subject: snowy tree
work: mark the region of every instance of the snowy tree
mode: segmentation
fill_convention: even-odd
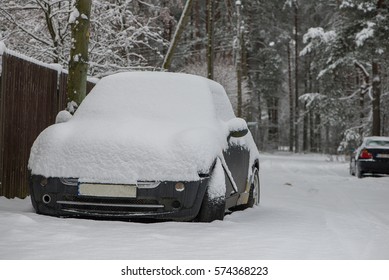
[[[238,115],[238,99],[237,92],[236,73],[226,73],[235,69],[234,37],[236,37],[236,20],[235,13],[236,9],[234,5],[235,1],[214,1],[198,0],[193,3],[189,24],[182,34],[182,38],[177,46],[173,62],[171,66],[171,71],[183,71],[212,78],[222,84],[226,89],[229,95],[235,111]],[[246,81],[242,79],[242,109],[244,117],[250,117],[249,106],[250,100]],[[209,32],[209,26],[206,25],[211,17],[213,22],[213,30]],[[212,9],[213,17],[208,15],[210,2],[213,2]],[[245,58],[243,58],[243,72],[247,72],[245,64]],[[212,45],[208,43],[211,36]],[[176,17],[177,22],[180,17]],[[213,77],[209,76],[213,72]],[[232,78],[236,81],[228,80]],[[182,15],[182,11],[178,16]]]
[[[167,43],[163,37],[164,27],[161,23],[166,19],[165,7],[159,7],[160,0],[139,1],[111,0],[97,0],[93,2],[92,11],[90,45],[90,57],[89,74],[100,76],[119,71],[160,67],[163,57],[163,53]],[[0,40],[4,40],[9,48],[45,62],[55,62],[67,67],[70,51],[70,31],[69,18],[71,14],[71,0],[61,0],[57,1],[39,0],[24,1],[20,0],[10,1],[0,0],[0,24],[1,28],[0,35]]]
[[[117,1],[98,0],[93,2],[93,14],[91,30],[90,55],[90,73],[95,76],[105,75],[116,72],[132,70],[154,69],[161,67],[165,48],[168,44],[166,40],[163,36],[164,28],[162,24],[167,17],[165,7],[158,6],[158,1],[127,1],[123,0]]]
[[[12,1],[0,0],[0,13],[2,16],[0,20],[0,24],[8,27],[0,37],[0,40],[5,40],[9,48],[16,50],[42,61],[49,62],[59,63],[63,64],[67,59],[67,53],[70,30],[69,26],[70,4],[70,0],[49,1],[45,0],[24,1],[18,0]]]
[[[287,65],[284,60],[286,52],[286,42],[289,41],[286,30],[288,26],[285,20],[285,13],[282,8],[285,1],[269,1],[265,2],[255,1],[243,1],[243,15],[245,26],[245,43],[244,48],[247,72],[248,86],[252,94],[251,110],[254,114],[260,128],[260,138],[258,142],[261,146],[277,148],[280,143],[280,122],[283,117],[284,112],[280,110],[283,103],[286,99],[284,87],[284,67]]]
[[[283,0],[265,1],[233,0],[219,1],[195,0],[187,11],[188,23],[182,31],[181,38],[177,42],[169,71],[183,71],[207,76],[207,64],[213,66],[214,78],[225,86],[236,111],[240,111],[247,120],[258,122],[260,129],[258,142],[261,148],[276,148],[287,145],[292,150],[336,152],[339,143],[346,139],[360,139],[365,135],[389,135],[389,75],[388,2],[383,0]],[[89,58],[89,74],[100,76],[122,71],[141,70],[160,70],[169,48],[179,28],[179,22],[188,0],[94,0],[92,7]],[[43,61],[61,63],[66,67],[70,56],[70,30],[71,0],[51,1],[47,0],[13,1],[0,0],[0,40],[4,40],[8,47]],[[239,88],[235,72],[238,52],[237,37],[237,2],[241,4],[240,37],[242,86],[242,104],[238,105],[239,98],[236,92]],[[210,1],[213,5],[213,18],[212,63],[207,63],[207,14]]]
[[[187,0],[186,4],[184,8],[181,16],[176,28],[176,30],[174,34],[168,50],[165,56],[165,57],[162,68],[169,70],[174,53],[174,52],[176,48],[187,23],[191,11],[193,0]]]
[[[318,76],[321,80],[322,88],[333,93],[331,97],[340,99],[339,105],[347,101],[354,100],[350,108],[359,108],[357,114],[350,112],[350,121],[346,121],[344,129],[348,131],[353,128],[361,134],[374,135],[380,135],[382,130],[380,125],[381,117],[381,77],[382,66],[388,55],[388,40],[386,35],[388,23],[388,10],[383,1],[341,1],[338,11],[333,18],[337,17],[326,32],[323,28],[312,28],[305,35],[306,46],[301,55],[314,52],[318,62],[317,66],[320,70]],[[365,112],[365,103],[371,103],[371,112]],[[325,80],[337,81],[330,86]]]

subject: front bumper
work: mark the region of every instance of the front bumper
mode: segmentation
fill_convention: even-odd
[[[138,188],[136,197],[132,198],[122,197],[102,197],[79,195],[78,184],[70,184],[65,181],[58,178],[48,178],[44,187],[41,183],[43,176],[33,175],[30,181],[30,190],[32,203],[37,213],[55,216],[70,217],[97,217],[111,219],[131,219],[148,218],[162,220],[166,220],[189,221],[194,219],[198,214],[206,189],[209,179],[208,177],[192,182],[183,182],[185,185],[185,191],[176,191],[175,186],[176,182],[161,182],[152,188]]]

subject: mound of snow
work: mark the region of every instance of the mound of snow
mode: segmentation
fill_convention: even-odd
[[[134,183],[145,180],[183,180],[188,181],[199,180],[199,173],[208,172],[215,159],[227,145],[228,125],[217,118],[211,90],[216,86],[208,80],[197,76],[183,74],[151,72],[117,74],[103,78],[95,87],[82,103],[74,115],[68,122],[55,124],[41,133],[32,147],[29,164],[32,174],[41,175],[48,177],[76,177],[82,181],[112,183]]]

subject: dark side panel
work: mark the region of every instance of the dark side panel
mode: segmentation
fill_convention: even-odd
[[[227,165],[230,171],[231,172],[239,193],[244,192],[246,185],[249,167],[249,151],[243,147],[238,145],[230,145],[228,149],[223,154]],[[234,193],[232,186],[226,177],[227,197],[232,193]]]

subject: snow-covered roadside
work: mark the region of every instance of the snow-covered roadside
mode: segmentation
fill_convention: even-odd
[[[166,222],[146,224],[127,222],[100,221],[77,219],[64,219],[38,215],[33,212],[29,199],[16,199],[10,200],[0,197],[0,259],[389,259],[389,244],[387,240],[389,233],[389,177],[357,179],[348,175],[347,162],[330,162],[326,156],[316,155],[291,155],[287,154],[275,155],[266,154],[261,156],[261,205],[256,208],[234,213],[225,217],[224,221],[217,221],[207,224]]]

